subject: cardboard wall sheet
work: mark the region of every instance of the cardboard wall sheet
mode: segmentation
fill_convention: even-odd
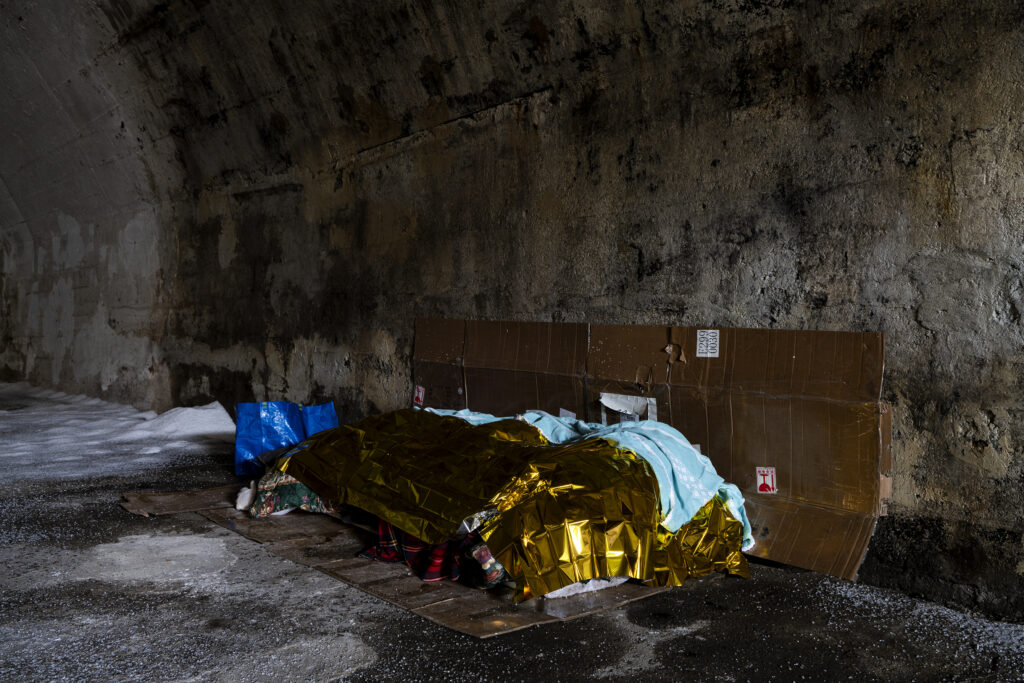
[[[464,372],[467,401],[473,410],[500,415],[513,415],[528,409],[541,409],[558,416],[563,409],[582,417],[584,409],[584,376],[586,364],[588,326],[584,324],[519,322],[468,321],[466,325]]]
[[[891,490],[891,413],[880,399],[884,360],[884,336],[878,333],[500,322],[417,321],[417,350],[420,334],[444,337],[425,341],[423,355],[415,358],[414,376],[427,377],[433,362],[457,367],[455,348],[465,349],[461,367],[466,408],[506,416],[537,407],[557,415],[565,409],[594,422],[645,419],[653,415],[630,415],[608,410],[606,404],[626,405],[624,400],[602,402],[602,396],[647,398],[657,420],[673,425],[711,459],[720,474],[743,490],[757,543],[752,555],[853,579],[864,557],[877,516],[885,513],[885,502]],[[444,394],[429,397],[425,405],[439,405]],[[456,337],[464,329],[464,346]]]
[[[703,448],[722,476],[742,488],[757,543],[751,554],[852,579],[856,575],[881,508],[891,430],[887,409],[880,401],[884,356],[884,335],[875,333],[730,329],[706,330],[676,327],[671,336],[681,356],[670,366],[670,422]]]

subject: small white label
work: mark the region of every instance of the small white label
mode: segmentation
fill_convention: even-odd
[[[776,472],[774,467],[756,467],[757,485],[757,489],[758,493],[777,494]]]
[[[719,358],[719,330],[697,330],[696,357],[701,358]]]
[[[573,412],[563,408],[559,408],[559,417],[564,418],[575,419],[577,415]]]
[[[414,398],[413,400],[415,405],[423,406],[425,397],[425,387],[418,385],[415,386]]]

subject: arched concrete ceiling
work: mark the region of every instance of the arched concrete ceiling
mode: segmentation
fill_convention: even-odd
[[[65,3],[0,0],[0,376],[158,408],[217,399],[332,397],[350,418],[408,403],[413,321],[417,315],[609,322],[883,330],[887,336],[886,396],[895,406],[898,457],[887,551],[875,574],[890,572],[915,591],[930,567],[905,551],[924,536],[942,554],[949,593],[970,593],[994,609],[1019,610],[1001,597],[1021,589],[1021,538],[1024,417],[1018,406],[1024,367],[1024,126],[1024,11],[1009,0],[865,0],[842,4],[741,0],[705,2],[284,2],[280,0],[85,0]]]

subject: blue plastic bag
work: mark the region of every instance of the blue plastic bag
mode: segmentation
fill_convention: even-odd
[[[253,478],[261,476],[265,467],[259,456],[269,451],[290,447],[319,432],[339,425],[333,402],[311,406],[302,406],[286,401],[247,403],[236,404],[237,420],[235,450],[235,475]]]
[[[247,403],[237,403],[237,418],[235,452],[235,470],[237,476],[254,477],[262,476],[264,467],[257,458],[263,452],[292,445],[305,439],[305,432],[299,408],[296,404],[284,401]]]
[[[300,407],[301,417],[305,433],[305,438],[309,438],[322,431],[333,428],[338,427],[339,423],[333,402],[328,402],[323,404]]]

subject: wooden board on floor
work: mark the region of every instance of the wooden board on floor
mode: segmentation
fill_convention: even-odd
[[[488,592],[466,594],[413,609],[414,613],[458,631],[481,638],[485,638],[522,629],[538,624],[570,620],[624,605],[669,590],[669,587],[651,587],[636,583],[626,583],[619,586],[559,599],[548,599],[540,598],[517,604],[502,600]]]
[[[278,556],[304,566],[316,567],[339,560],[352,558],[375,542],[376,537],[368,535],[364,530],[346,526],[335,536],[307,536],[284,541],[265,543],[264,548]]]
[[[321,571],[379,598],[410,611],[428,604],[448,599],[474,589],[449,580],[425,582],[414,575],[404,563],[384,563],[366,558],[352,557],[316,567]]]
[[[127,511],[144,516],[173,514],[185,512],[193,512],[215,508],[233,508],[240,486],[232,484],[225,486],[195,491],[163,493],[130,492],[123,494],[124,500],[120,505]]]
[[[603,590],[552,600],[540,598],[517,604],[512,602],[512,590],[477,590],[452,581],[424,582],[410,572],[404,564],[388,564],[357,557],[316,566],[319,570],[377,597],[451,629],[480,638],[486,638],[549,622],[569,620],[593,614],[667,591],[670,587],[651,587],[636,583],[627,583]]]
[[[441,625],[471,636],[487,638],[541,624],[572,619],[596,613],[664,592],[670,588],[628,583],[599,591],[553,600],[539,598],[518,604],[512,601],[513,591],[506,589],[481,591],[450,580],[427,583],[421,580],[403,563],[385,563],[357,556],[359,551],[373,542],[373,535],[329,516],[298,511],[285,515],[256,519],[232,507],[238,487],[232,485],[208,490],[165,494],[145,493],[126,493],[122,507],[140,515],[196,512],[223,527],[261,544],[274,555],[316,569],[365,592]]]
[[[489,596],[464,595],[423,606],[412,611],[420,616],[466,634],[481,638],[486,638],[523,629],[528,627],[560,620],[531,605],[535,600],[528,601],[519,606],[487,598]]]
[[[218,508],[200,511],[201,515],[228,529],[236,532],[252,540],[262,543],[286,541],[313,536],[333,537],[346,531],[349,527],[339,520],[325,515],[296,510],[286,515],[274,516],[256,519],[251,518],[248,513],[237,510],[233,508]]]

